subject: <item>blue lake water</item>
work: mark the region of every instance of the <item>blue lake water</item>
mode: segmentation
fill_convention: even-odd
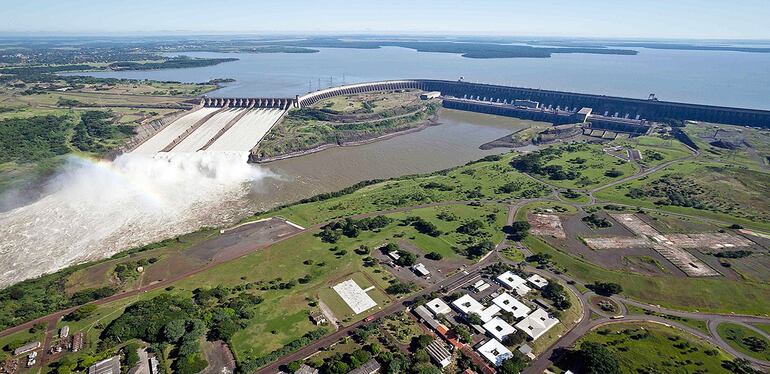
[[[655,93],[660,100],[679,101],[705,104],[770,109],[770,54],[730,52],[658,50],[640,48],[637,56],[574,54],[554,54],[552,58],[470,59],[454,54],[417,52],[409,49],[393,47],[372,50],[327,48],[312,54],[278,54],[210,53],[200,52],[183,54],[198,57],[238,57],[239,61],[199,68],[146,71],[98,72],[89,75],[105,77],[202,82],[216,78],[234,78],[236,82],[209,95],[214,96],[292,96],[332,85],[387,79],[419,78],[454,79],[461,77],[468,81],[639,98],[647,98],[650,93]]]

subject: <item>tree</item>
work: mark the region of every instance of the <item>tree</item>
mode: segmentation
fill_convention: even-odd
[[[477,219],[465,223],[457,228],[456,231],[461,234],[470,235],[477,235],[485,226],[483,222]]]
[[[732,361],[722,361],[722,367],[734,374],[762,374],[762,372],[758,370],[754,369],[749,361],[744,359],[739,358]]]
[[[410,252],[403,250],[398,250],[398,253],[399,257],[395,262],[397,265],[402,266],[411,266],[415,264],[417,260],[417,259],[416,255]]]
[[[527,364],[523,356],[518,350],[513,350],[513,356],[503,361],[500,367],[500,372],[503,374],[517,374],[521,372],[527,365]]]
[[[477,258],[482,256],[488,252],[493,250],[495,248],[495,244],[489,240],[485,240],[477,244],[468,247],[467,252],[468,257],[473,258]]]
[[[399,282],[397,280],[397,282],[391,285],[386,288],[386,292],[390,294],[396,294],[394,295],[402,294],[406,294],[410,293],[412,289],[412,285],[410,284]]]
[[[427,335],[421,335],[416,337],[412,338],[411,344],[411,349],[415,351],[426,348],[426,347],[432,343],[434,339],[431,336]]]
[[[588,285],[587,287],[596,293],[600,295],[608,297],[618,293],[622,292],[622,286],[616,283],[606,282],[601,282],[597,281],[592,285]]]
[[[177,319],[169,322],[164,326],[163,330],[163,334],[166,341],[172,343],[176,342],[185,334],[186,330],[186,325],[185,320],[181,319]]]
[[[524,239],[528,235],[528,231],[532,226],[526,221],[516,221],[511,224],[507,230],[509,233],[509,239],[516,241],[520,241]]]
[[[467,326],[461,324],[457,324],[454,328],[456,335],[460,337],[462,341],[466,343],[466,344],[470,344],[472,341],[472,336]]]
[[[95,304],[87,304],[82,306],[66,316],[65,319],[69,321],[78,321],[88,317],[96,311],[97,307]]]
[[[476,325],[483,325],[484,323],[481,317],[476,313],[471,313],[466,316],[466,320],[470,323]]]
[[[360,255],[369,255],[370,253],[371,252],[369,247],[365,245],[360,245],[359,248],[356,249],[355,252]]]
[[[297,361],[293,361],[288,364],[287,365],[287,370],[292,373],[296,372],[301,366],[303,362],[300,360],[295,360]]]
[[[582,363],[582,369],[578,372],[589,374],[611,374],[620,373],[620,367],[618,359],[615,356],[612,351],[600,344],[595,342],[585,342],[581,344],[578,354]]]
[[[443,257],[440,253],[436,252],[431,252],[427,254],[426,253],[425,257],[432,260],[438,261],[443,259]]]

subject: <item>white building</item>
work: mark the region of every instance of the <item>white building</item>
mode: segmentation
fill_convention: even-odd
[[[420,276],[426,277],[430,275],[430,271],[427,268],[423,263],[418,263],[414,265],[413,264],[412,269],[413,271]]]
[[[476,292],[481,292],[489,288],[491,286],[483,280],[478,280],[473,286]]]
[[[540,289],[548,285],[548,281],[544,278],[537,274],[535,274],[527,278],[527,281],[535,287],[535,288]]]
[[[477,348],[478,352],[493,364],[493,365],[498,366],[502,364],[505,360],[513,356],[512,352],[505,347],[502,343],[495,339],[491,339],[481,346]]]
[[[439,298],[435,298],[426,304],[427,308],[436,316],[448,314],[451,310],[449,306],[445,302]]]
[[[496,305],[492,305],[480,311],[476,312],[479,316],[483,322],[487,322],[493,319],[496,314],[500,312],[501,308]]]
[[[516,328],[523,331],[529,335],[533,340],[537,339],[559,322],[559,320],[548,315],[548,313],[543,309],[539,308],[524,319],[515,325]]]
[[[467,315],[471,313],[478,313],[484,309],[483,305],[471,296],[467,294],[452,302],[452,306],[454,307],[459,311]]]
[[[515,274],[510,271],[506,271],[505,273],[501,274],[496,278],[503,286],[507,288],[515,291],[519,296],[523,296],[527,294],[531,289],[526,286],[526,280]]]
[[[512,313],[514,317],[519,318],[525,317],[526,315],[530,313],[531,309],[527,306],[509,294],[507,293],[503,293],[497,297],[493,299],[493,303],[498,306],[503,310],[507,312]]]
[[[400,259],[400,256],[397,251],[392,251],[388,253],[388,256],[392,258],[392,260],[396,261]]]
[[[506,336],[513,334],[516,330],[515,328],[499,317],[495,317],[489,321],[484,324],[483,327],[490,335],[498,340],[503,341]]]

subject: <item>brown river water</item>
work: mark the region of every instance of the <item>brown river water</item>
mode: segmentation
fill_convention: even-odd
[[[279,177],[265,179],[248,194],[251,209],[257,211],[325,192],[335,191],[365,180],[390,178],[406,175],[432,172],[464,164],[488,155],[503,153],[508,149],[481,150],[478,146],[536,123],[519,119],[442,109],[439,119],[440,124],[418,131],[363,145],[332,148],[316,153],[295,158],[277,161],[261,165]]]

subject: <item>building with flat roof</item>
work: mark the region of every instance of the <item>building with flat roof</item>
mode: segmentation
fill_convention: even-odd
[[[490,287],[490,285],[483,280],[478,280],[473,286],[476,292],[482,292]]]
[[[515,325],[516,328],[523,331],[534,340],[537,339],[559,322],[559,320],[550,316],[545,310],[539,308]]]
[[[476,349],[478,352],[495,366],[499,366],[507,359],[513,357],[513,355],[511,351],[507,349],[504,345],[497,340],[493,338],[488,341]]]
[[[527,278],[527,281],[536,288],[540,289],[544,287],[548,284],[548,281],[543,277],[537,274],[533,274],[533,275]]]
[[[37,349],[40,348],[41,344],[39,341],[35,341],[24,345],[15,349],[13,353],[15,354],[13,355],[20,355],[28,353]]]
[[[507,293],[502,293],[502,294],[493,299],[493,303],[498,306],[503,310],[507,312],[512,313],[515,318],[520,318],[524,317],[531,312],[531,309],[520,301],[515,298],[511,295]]]
[[[113,356],[113,357],[100,361],[91,366],[88,370],[88,374],[120,374],[120,356]]]
[[[65,325],[60,329],[59,336],[61,338],[65,338],[69,336],[69,326]]]
[[[436,319],[434,319],[432,314],[428,310],[425,306],[421,305],[414,308],[414,312],[417,316],[421,318],[423,322],[427,324],[434,329],[438,329],[440,324]]]
[[[439,298],[436,298],[426,303],[427,308],[436,316],[440,315],[444,315],[450,313],[451,309],[444,301]]]
[[[494,305],[492,305],[481,310],[477,312],[476,312],[479,316],[483,322],[487,322],[494,318],[495,315],[500,312],[501,308],[499,306],[492,304]]]
[[[437,98],[441,96],[441,92],[437,91],[429,91],[431,92],[426,92],[420,95],[420,98],[423,100],[427,100]]]
[[[434,339],[426,348],[427,351],[432,360],[443,369],[451,364],[452,355],[451,353],[440,339]]]
[[[400,258],[400,256],[397,251],[392,251],[388,253],[388,256],[395,261],[399,260]]]
[[[489,321],[484,324],[483,327],[490,335],[498,340],[503,341],[506,336],[513,334],[516,330],[515,328],[499,317],[495,317]]]
[[[591,112],[593,112],[593,109],[585,107],[581,108],[580,109],[575,115],[578,121],[582,123],[587,121],[589,116],[590,118],[591,116]]]
[[[413,264],[412,269],[413,271],[420,276],[422,276],[426,277],[430,275],[430,271],[427,268],[423,263],[418,263],[414,265]]]
[[[515,274],[510,271],[506,271],[498,276],[496,279],[497,281],[507,288],[515,291],[519,296],[523,296],[527,294],[531,289],[526,286],[526,280]]]
[[[477,313],[484,309],[483,305],[470,295],[466,294],[451,303],[453,307],[464,314]]]

